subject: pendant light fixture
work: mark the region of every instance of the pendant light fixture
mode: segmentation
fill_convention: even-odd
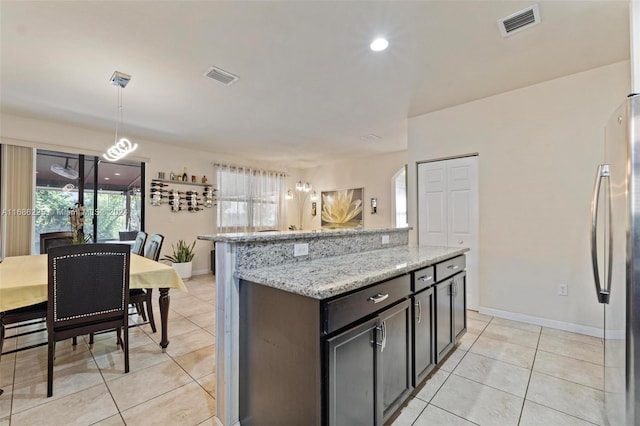
[[[138,145],[130,142],[130,140],[124,137],[118,137],[119,124],[123,121],[122,104],[122,91],[130,81],[131,76],[115,70],[110,80],[113,85],[117,86],[118,90],[118,96],[115,137],[115,141],[113,146],[109,148],[103,156],[107,161],[118,161],[136,149]]]

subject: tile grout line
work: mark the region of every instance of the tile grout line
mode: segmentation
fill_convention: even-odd
[[[529,389],[537,355],[538,348],[540,341],[542,333],[542,327],[539,333],[538,339],[534,354],[534,358],[532,362],[530,371],[529,372],[529,377],[525,391],[520,411],[520,414],[518,418],[518,425],[520,424],[524,410],[524,406],[527,400],[527,396]]]

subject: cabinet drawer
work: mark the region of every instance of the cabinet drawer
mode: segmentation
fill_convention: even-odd
[[[412,291],[417,292],[430,286],[435,283],[434,266],[429,266],[412,272]]]
[[[383,282],[337,299],[326,302],[324,309],[323,333],[328,334],[384,308],[406,297],[410,294],[410,279],[409,275],[402,275],[402,276]]]
[[[462,255],[437,264],[436,264],[435,268],[436,276],[436,280],[440,281],[449,277],[465,269],[466,264],[464,255]]]

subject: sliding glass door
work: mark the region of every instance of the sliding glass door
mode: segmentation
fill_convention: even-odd
[[[63,231],[70,230],[69,211],[77,202],[85,206],[85,235],[95,242],[103,242],[113,240],[129,240],[136,231],[144,229],[144,163],[127,161],[111,163],[97,157],[42,150],[38,150],[36,165],[36,205],[38,213],[35,217],[35,225],[34,252],[39,253],[39,235],[44,232]]]

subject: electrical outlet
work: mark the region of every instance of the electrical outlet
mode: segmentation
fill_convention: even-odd
[[[382,235],[382,239],[381,243],[384,244],[389,244],[390,240],[390,239],[389,235]]]
[[[563,296],[567,296],[568,294],[568,285],[566,284],[560,284],[558,290],[558,295]]]
[[[294,244],[294,257],[308,255],[309,246],[306,242],[302,244]]]

